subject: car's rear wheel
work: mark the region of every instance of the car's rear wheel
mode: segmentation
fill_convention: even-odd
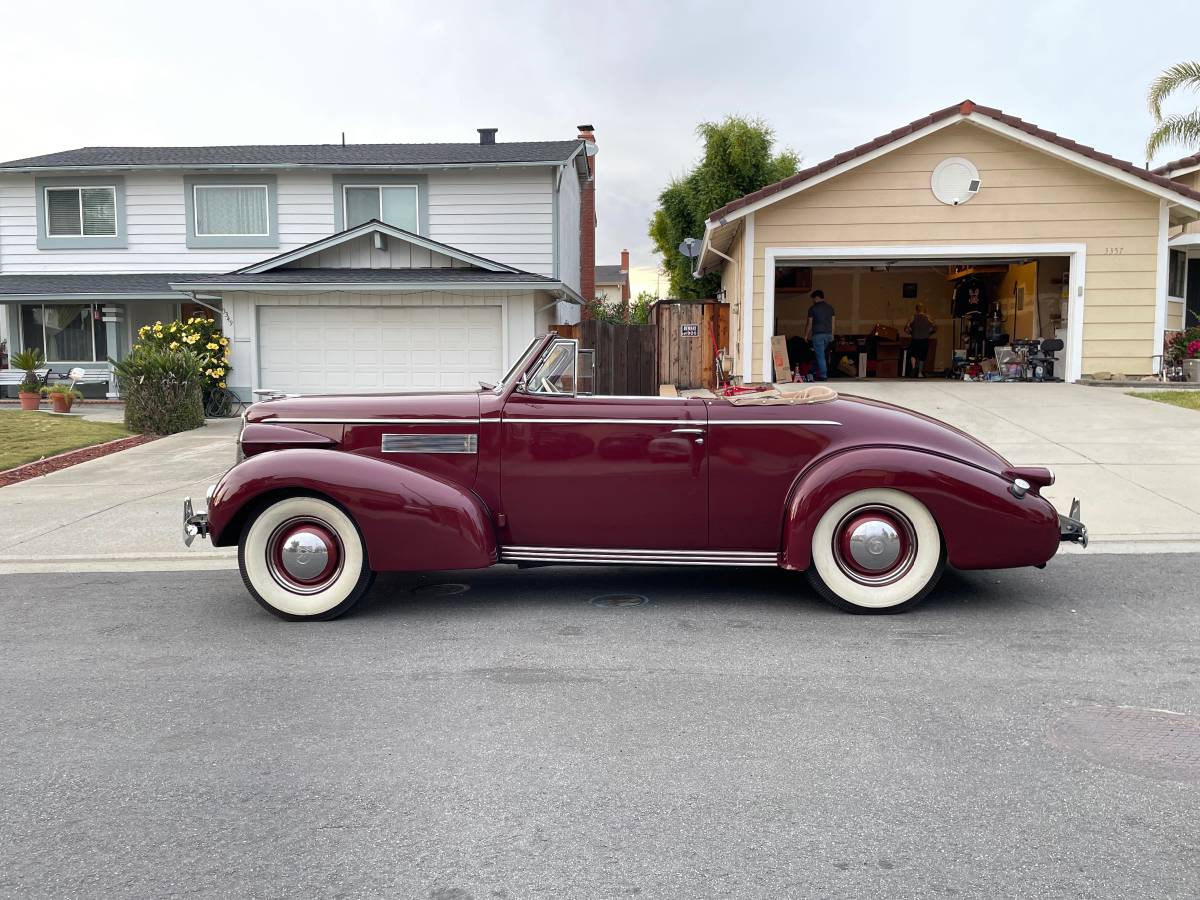
[[[890,488],[860,491],[836,501],[824,512],[812,536],[812,562],[807,574],[815,590],[836,607],[856,613],[897,613],[913,608],[935,587],[945,568],[945,548],[936,522],[926,507],[910,495]]]
[[[335,504],[314,497],[298,496],[279,500],[261,509],[244,527],[239,546],[239,564],[245,585],[258,603],[279,617],[290,620],[329,620],[344,614],[367,592],[373,580],[362,538],[352,519]]]

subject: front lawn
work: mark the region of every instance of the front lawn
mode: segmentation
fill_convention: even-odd
[[[131,435],[120,424],[91,421],[36,412],[24,412],[16,410],[0,410],[0,471],[53,455],[94,445]]]
[[[1160,391],[1128,392],[1133,396],[1165,403],[1195,410],[1200,410],[1200,390],[1164,390]]]

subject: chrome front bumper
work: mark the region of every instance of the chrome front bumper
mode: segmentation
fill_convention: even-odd
[[[184,498],[183,514],[183,528],[182,533],[184,545],[190,547],[196,537],[207,537],[209,533],[208,513],[204,512],[197,513],[193,511],[191,498]]]
[[[1087,529],[1080,519],[1080,503],[1079,499],[1073,499],[1069,515],[1059,514],[1060,542],[1070,542],[1077,543],[1084,547],[1088,545],[1088,536]]]

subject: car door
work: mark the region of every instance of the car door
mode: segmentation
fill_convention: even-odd
[[[702,549],[708,546],[708,500],[707,411],[703,401],[678,398],[574,396],[574,372],[549,383],[533,377],[509,396],[502,413],[501,472],[502,542],[511,546],[580,549]],[[556,341],[554,346],[571,344],[575,342]]]

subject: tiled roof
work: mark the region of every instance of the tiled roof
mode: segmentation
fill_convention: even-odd
[[[715,221],[746,206],[808,180],[829,170],[888,145],[926,127],[960,114],[967,116],[974,114],[982,115],[1028,134],[1113,167],[1157,186],[1162,187],[1194,200],[1200,201],[1200,193],[1175,182],[1156,171],[1152,172],[1127,161],[1121,160],[1041,128],[995,108],[978,105],[967,99],[961,103],[944,108],[790,176],[730,202],[710,214],[708,220]]]
[[[622,270],[620,264],[616,265],[595,266],[595,283],[600,284],[626,284],[628,281],[628,273]]]
[[[1162,175],[1166,175],[1177,170],[1196,166],[1200,166],[1200,154],[1195,155],[1190,155],[1167,163],[1151,170],[1152,174]]]
[[[77,294],[156,294],[169,296],[175,293],[168,285],[172,282],[200,277],[194,273],[139,274],[62,274],[0,275],[0,295]]]
[[[288,166],[412,166],[423,165],[564,162],[579,148],[580,140],[480,144],[480,143],[263,145],[184,147],[87,147],[0,163],[0,168],[63,168],[92,167],[103,168],[137,166],[155,167]]]
[[[209,283],[230,284],[278,284],[287,285],[328,284],[433,283],[447,285],[488,283],[497,285],[542,283],[555,287],[559,282],[541,275],[517,271],[494,272],[475,268],[440,268],[374,269],[312,268],[276,269],[257,274],[240,272],[225,274],[177,276],[175,282],[199,287]]]

